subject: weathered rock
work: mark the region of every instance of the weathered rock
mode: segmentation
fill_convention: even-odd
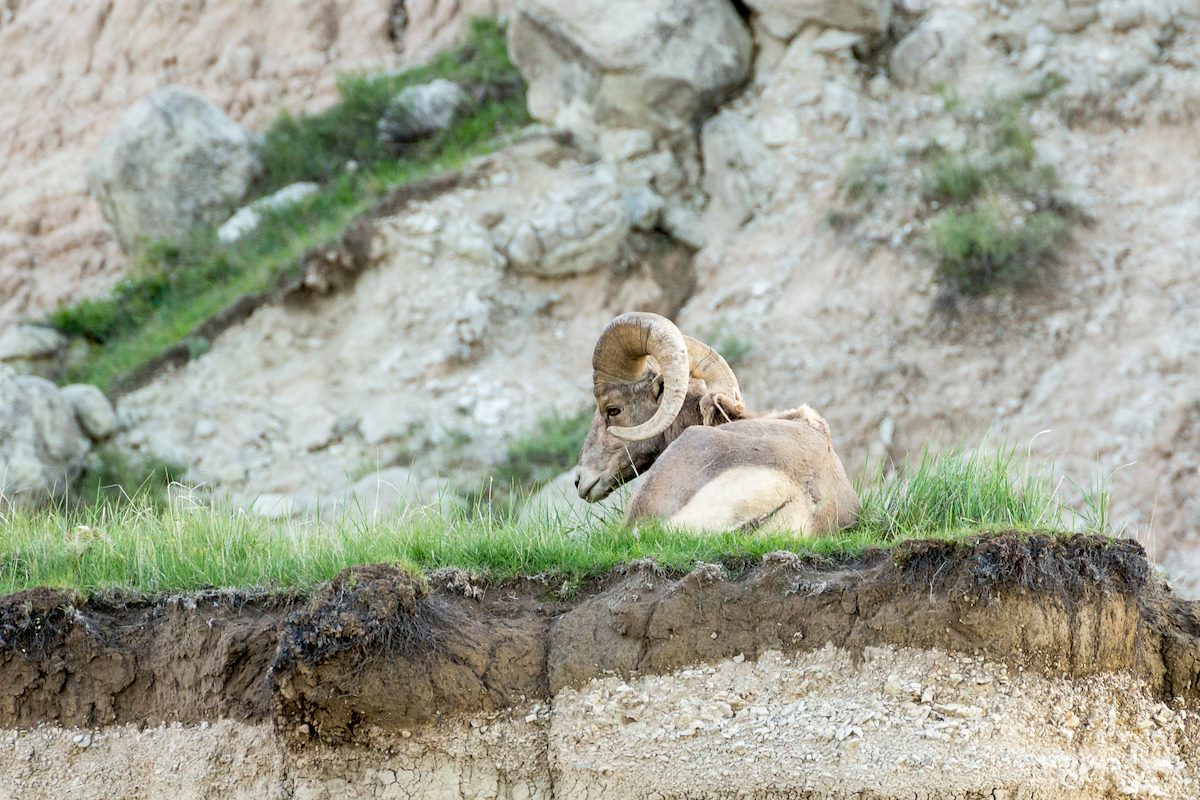
[[[676,240],[694,249],[701,249],[707,244],[708,238],[703,219],[699,213],[689,207],[681,205],[670,205],[663,211],[661,224],[663,229]]]
[[[454,82],[443,79],[437,79],[428,83],[406,87],[396,95],[378,124],[379,139],[384,145],[399,146],[420,140],[448,127],[469,104],[470,100],[464,90]]]
[[[731,230],[746,222],[769,198],[774,185],[774,158],[758,137],[747,119],[737,111],[724,111],[707,121],[702,130],[701,139],[705,167],[704,188],[710,199],[709,218],[717,221],[720,228]]]
[[[234,242],[258,227],[264,213],[284,209],[317,192],[321,186],[312,182],[297,182],[284,187],[273,193],[237,210],[227,221],[220,226],[217,232],[218,239],[225,244]]]
[[[1098,19],[1099,13],[1094,2],[1082,2],[1067,0],[1056,0],[1047,7],[1041,16],[1043,21],[1054,33],[1077,33]]]
[[[935,13],[898,42],[891,55],[889,64],[892,76],[897,83],[906,87],[930,87],[936,84],[952,81],[956,70],[962,62],[966,54],[965,43],[968,39],[970,20],[955,15]]]
[[[605,4],[584,0],[528,0],[515,11],[508,33],[509,52],[528,83],[529,108],[535,118],[585,133],[588,125],[680,131],[713,107],[748,78],[753,50],[751,36],[732,5],[724,0],[614,0]]]
[[[66,338],[52,328],[34,325],[13,325],[4,330],[0,337],[0,361],[29,361],[53,357],[67,344]]]
[[[118,429],[117,417],[112,405],[102,391],[94,385],[86,384],[73,384],[62,388],[59,393],[70,405],[74,411],[77,421],[85,434],[95,441],[102,441],[112,436]]]
[[[88,169],[89,185],[121,244],[128,251],[147,241],[178,238],[198,223],[216,223],[246,192],[259,167],[250,135],[205,98],[178,87],[167,87],[136,103],[122,118],[116,129],[105,138]]]
[[[632,226],[638,230],[647,231],[653,230],[659,223],[664,205],[664,199],[649,189],[642,187],[638,187],[626,191],[623,196],[626,207],[627,214]]]
[[[791,38],[806,24],[813,23],[827,27],[879,35],[886,32],[891,16],[892,0],[747,0],[747,5],[759,14],[763,26],[774,36],[785,39]]]
[[[75,411],[52,383],[39,377],[19,376],[9,367],[0,365],[0,502],[33,505],[62,497],[81,472],[90,447],[77,422]]]
[[[621,250],[630,230],[630,220],[618,188],[613,180],[597,176],[584,178],[547,192],[534,200],[524,218],[515,224],[504,248],[512,267],[519,272],[547,277],[583,274],[617,262],[621,257]]]

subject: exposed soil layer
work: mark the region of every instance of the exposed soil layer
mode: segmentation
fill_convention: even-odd
[[[1200,626],[1196,604],[1179,600],[1152,571],[1139,544],[1100,538],[999,535],[961,543],[912,542],[847,565],[821,564],[789,554],[774,554],[736,576],[707,564],[684,576],[664,574],[647,565],[628,567],[591,582],[572,601],[551,600],[548,584],[532,579],[485,586],[457,573],[436,573],[423,581],[387,565],[350,568],[308,600],[214,593],[155,603],[119,605],[46,590],[26,591],[0,601],[0,728],[27,727],[42,723],[75,726],[225,719],[254,722],[271,720],[289,739],[344,743],[381,730],[404,730],[453,717],[523,708],[607,674],[632,679],[738,656],[753,659],[769,651],[803,655],[831,644],[859,659],[868,647],[888,645],[975,655],[1060,678],[1122,672],[1145,682],[1154,697],[1169,703],[1195,700],[1200,659]]]

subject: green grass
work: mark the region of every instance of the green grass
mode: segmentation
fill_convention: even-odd
[[[700,339],[718,352],[731,367],[735,368],[743,364],[754,348],[752,340],[738,331],[727,319],[721,318],[715,325],[700,331]]]
[[[234,511],[186,505],[104,504],[75,511],[5,511],[0,518],[0,593],[48,585],[91,593],[109,591],[146,595],[192,591],[211,587],[308,592],[348,565],[394,561],[417,571],[453,567],[476,572],[491,580],[539,574],[552,586],[571,586],[632,560],[650,558],[667,570],[685,571],[700,561],[740,568],[758,561],[766,553],[783,550],[835,559],[853,559],[869,547],[884,547],[911,538],[955,538],[982,531],[1090,529],[1102,515],[1075,515],[1062,503],[1047,475],[1022,467],[1011,449],[994,455],[927,455],[911,468],[862,487],[864,506],[859,524],[837,535],[808,541],[781,534],[761,535],[736,532],[699,536],[649,524],[625,530],[613,516],[581,528],[569,527],[551,515],[519,524],[513,514],[459,512],[446,517],[423,509],[378,523],[351,515],[330,526],[265,521]],[[1105,495],[1096,493],[1092,503],[1103,506]]]
[[[959,150],[935,152],[922,170],[921,193],[924,200],[941,208],[930,220],[927,244],[936,261],[935,275],[949,296],[979,296],[998,289],[1021,290],[1037,284],[1047,276],[1062,248],[1069,242],[1074,215],[1068,205],[1056,196],[1060,181],[1054,166],[1037,160],[1034,132],[1027,117],[1027,101],[1020,98],[989,105],[971,115],[973,122],[966,145]]]
[[[858,156],[850,161],[842,182],[843,206],[830,211],[826,220],[842,234],[853,231],[886,191],[912,196],[917,202],[911,213],[924,223],[924,245],[934,264],[933,275],[947,299],[983,295],[994,291],[1027,289],[1049,277],[1062,249],[1068,244],[1078,213],[1060,195],[1060,179],[1054,165],[1039,160],[1029,116],[1032,106],[1061,88],[1061,79],[1049,79],[1034,90],[1008,99],[993,99],[977,107],[968,107],[952,95],[943,96],[946,112],[955,118],[964,141],[951,148],[933,142],[898,159]]]
[[[165,506],[168,501],[168,486],[182,480],[185,473],[184,468],[155,457],[139,457],[110,445],[95,451],[93,463],[89,466],[76,484],[70,500],[77,505],[122,505],[130,503],[157,508]]]
[[[257,229],[229,246],[218,243],[214,226],[195,229],[184,241],[152,244],[139,254],[129,276],[108,296],[55,310],[49,320],[59,331],[90,344],[87,356],[69,366],[66,380],[96,384],[106,391],[173,345],[186,340],[193,356],[204,353],[208,343],[187,340],[196,327],[244,295],[262,292],[299,269],[298,259],[309,246],[334,239],[355,218],[392,187],[456,167],[493,146],[497,136],[528,122],[519,75],[506,56],[503,35],[493,22],[476,22],[469,43],[455,53],[443,55],[430,65],[395,76],[344,78],[340,83],[342,101],[323,114],[300,117],[282,116],[266,133],[261,154],[265,171],[255,190],[261,196],[300,179],[321,181],[320,191],[293,206],[268,214]],[[386,151],[375,141],[378,116],[399,87],[444,76],[470,87],[483,100],[441,134],[397,154]]]
[[[514,488],[519,493],[530,493],[577,464],[583,443],[594,416],[593,408],[572,415],[552,413],[539,420],[528,432],[514,440],[508,447],[506,457],[492,472],[491,479]]]
[[[1043,278],[1055,255],[1070,237],[1070,227],[1061,215],[1050,211],[1039,211],[1017,220],[1005,219],[1005,213],[993,207],[984,206],[970,211],[947,210],[932,221],[929,235],[931,248],[937,255],[939,280],[958,294],[969,296],[983,294],[999,287],[1022,290]]]

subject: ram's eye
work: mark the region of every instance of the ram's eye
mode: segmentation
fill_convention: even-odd
[[[620,408],[614,406],[610,406],[606,408],[606,413],[609,418],[614,417],[620,414],[621,412]]]

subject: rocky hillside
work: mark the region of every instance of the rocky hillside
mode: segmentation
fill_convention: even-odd
[[[53,0],[8,0],[0,6],[0,79],[4,86],[0,114],[0,328],[23,316],[37,316],[64,302],[106,291],[129,265],[87,188],[84,168],[102,140],[134,102],[165,85],[180,85],[207,97],[237,121],[262,129],[282,108],[296,111],[321,109],[336,98],[335,83],[338,73],[387,69],[421,61],[460,40],[470,14],[495,15],[508,5],[500,0],[332,0],[316,3],[279,0],[257,3],[108,0],[67,10]]]
[[[505,18],[509,52],[527,83],[529,112],[542,124],[519,142],[473,163],[444,187],[387,208],[360,230],[358,278],[267,305],[224,330],[206,353],[121,398],[119,447],[184,465],[191,480],[234,494],[269,514],[303,511],[343,494],[352,483],[382,467],[418,484],[451,471],[469,484],[550,413],[587,409],[591,343],[608,317],[633,307],[660,310],[738,359],[737,369],[752,408],[812,403],[828,419],[847,465],[888,465],[924,448],[977,442],[989,432],[1050,461],[1079,483],[1110,482],[1114,529],[1139,538],[1186,590],[1200,509],[1200,382],[1195,371],[1200,281],[1189,262],[1200,230],[1200,7],[1192,0],[906,0],[894,2],[521,0]],[[231,23],[232,4],[143,13],[155,23],[125,21],[119,3],[92,27],[84,49],[37,21],[52,12],[30,1],[4,13],[0,39],[19,65],[52,48],[70,48],[58,74],[17,69],[15,102],[26,117],[3,144],[5,245],[6,319],[31,314],[118,276],[123,262],[84,187],[80,167],[123,108],[164,80],[189,84],[253,127],[283,103],[297,110],[326,102],[335,69],[398,64],[396,3],[328,4],[322,11],[258,7],[271,24]],[[27,100],[48,92],[96,108],[78,136],[55,104]],[[405,41],[433,18],[408,3]],[[123,31],[162,30],[135,52]]]

